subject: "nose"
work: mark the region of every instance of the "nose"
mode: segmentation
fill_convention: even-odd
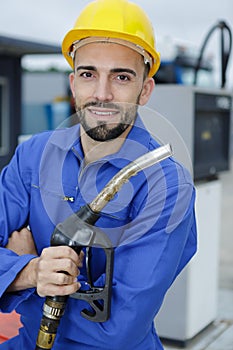
[[[111,82],[109,80],[107,76],[102,76],[97,79],[96,82],[94,91],[93,96],[96,100],[104,102],[108,102],[113,100],[113,95],[111,86]]]

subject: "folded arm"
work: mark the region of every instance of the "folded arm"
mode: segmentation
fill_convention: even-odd
[[[14,231],[12,234],[6,247],[15,253],[20,256],[27,254],[38,256],[37,257],[29,261],[27,265],[19,272],[14,280],[7,289],[6,292],[13,292],[31,288],[37,288],[37,292],[40,296],[51,295],[65,295],[74,293],[81,285],[77,282],[77,278],[80,273],[78,267],[82,266],[83,253],[81,253],[79,257],[70,247],[51,247],[44,249],[40,257],[38,255],[31,232],[26,227],[20,231]]]

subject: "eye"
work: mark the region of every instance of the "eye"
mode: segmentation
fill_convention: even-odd
[[[87,72],[83,72],[79,75],[82,77],[86,78],[90,78],[94,75],[90,72],[88,70]]]
[[[129,81],[130,79],[127,75],[121,74],[117,76],[117,80],[122,81]]]

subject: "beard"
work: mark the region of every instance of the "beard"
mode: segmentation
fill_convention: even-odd
[[[137,104],[117,103],[90,102],[85,104],[82,108],[75,105],[76,111],[79,121],[83,128],[86,134],[92,139],[96,141],[103,142],[112,140],[117,138],[122,135],[122,134],[127,128],[133,124],[136,118],[138,108]],[[109,109],[113,109],[116,111],[118,111],[121,117],[118,123],[114,123],[98,120],[95,127],[91,127],[88,123],[86,116],[86,109],[91,106]]]

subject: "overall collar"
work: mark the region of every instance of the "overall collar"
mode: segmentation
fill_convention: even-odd
[[[116,167],[121,168],[125,165],[134,160],[148,151],[151,138],[149,133],[143,123],[139,115],[138,114],[135,122],[123,144],[119,151],[103,158]],[[84,157],[81,143],[80,132],[80,123],[69,128],[63,129],[58,129],[53,132],[50,137],[49,142],[60,149],[65,152],[72,151],[81,161]]]

